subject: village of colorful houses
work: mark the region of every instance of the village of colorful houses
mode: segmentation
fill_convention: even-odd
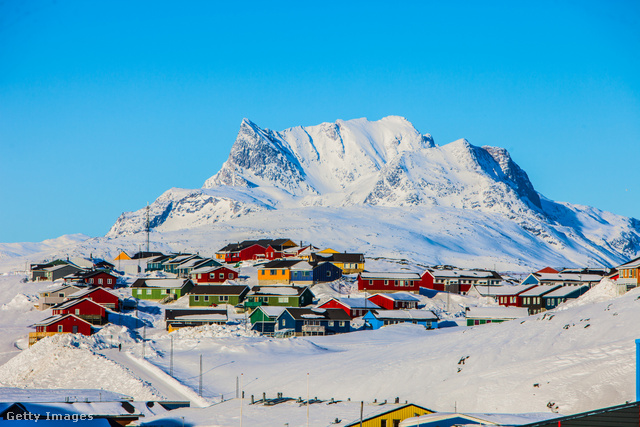
[[[367,256],[362,253],[344,253],[282,238],[241,241],[227,244],[210,257],[192,253],[164,253],[145,251],[129,254],[122,250],[114,259],[58,259],[30,266],[30,282],[51,281],[53,285],[40,293],[36,308],[47,312],[29,335],[29,347],[46,337],[62,334],[92,335],[109,324],[137,326],[138,304],[153,304],[162,308],[167,333],[207,325],[226,325],[243,322],[245,328],[272,339],[340,334],[384,328],[406,322],[432,330],[455,326],[480,327],[484,324],[506,322],[550,310],[586,294],[605,278],[612,280],[620,296],[639,285],[640,257],[610,268],[544,268],[519,277],[486,269],[463,269],[452,266],[436,266],[410,270],[398,267],[393,271],[372,271],[367,268]],[[512,415],[507,416],[436,412],[421,405],[409,402],[374,402],[363,408],[362,402],[309,399],[265,396],[246,396],[253,406],[280,407],[293,414],[316,402],[354,416],[355,422],[336,424],[352,426],[425,426],[469,424],[496,425],[581,425],[568,422],[583,415],[566,418],[567,424],[560,424],[559,414],[538,414],[533,419]],[[121,425],[189,405],[189,402],[157,402],[155,406],[123,401],[110,408],[112,420]],[[463,316],[452,321],[424,305],[425,298],[465,296],[465,301],[484,301],[480,304],[469,303],[463,310]],[[584,413],[584,418],[617,416],[638,409],[633,404]],[[8,411],[31,415],[48,406],[34,407],[21,401],[0,409],[0,419],[6,419]],[[347,284],[352,292],[329,297],[317,295],[318,290]],[[224,399],[215,407],[218,412],[237,401]],[[505,419],[511,420],[513,424],[501,424]]]
[[[51,309],[53,314],[34,325],[36,331],[29,336],[31,344],[46,336],[59,333],[78,333],[90,335],[94,329],[109,322],[109,315],[121,310],[124,302],[111,289],[129,286],[133,300],[150,300],[165,305],[166,330],[172,331],[178,328],[228,322],[228,306],[238,313],[245,313],[252,329],[265,335],[281,336],[328,335],[353,331],[352,320],[362,318],[360,329],[375,329],[397,323],[419,324],[429,329],[440,328],[438,315],[420,307],[418,295],[429,297],[441,292],[494,299],[494,307],[467,307],[464,322],[467,326],[506,321],[550,310],[571,299],[578,298],[606,277],[615,281],[621,294],[638,285],[640,257],[613,268],[556,270],[550,267],[531,273],[517,284],[495,271],[479,269],[460,269],[450,266],[427,268],[421,272],[391,271],[367,271],[363,253],[343,253],[310,245],[299,245],[288,239],[265,239],[226,244],[211,259],[195,254],[164,254],[156,252],[121,253],[111,262],[101,259],[86,267],[74,264],[70,259],[31,265],[31,280],[60,281],[59,286],[41,293],[38,306],[42,310]],[[315,285],[336,281],[349,274],[356,283],[361,296],[335,297],[319,302],[313,290]],[[247,262],[256,269],[257,277],[242,276],[237,267]],[[126,272],[118,270],[117,264],[123,262],[135,279],[132,283],[125,285]],[[188,307],[172,308],[172,303],[181,298],[188,298]],[[130,300],[125,302],[131,307],[136,305]]]

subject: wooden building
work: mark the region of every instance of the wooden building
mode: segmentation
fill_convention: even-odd
[[[315,296],[308,286],[256,286],[247,294],[244,303],[244,307],[248,309],[253,309],[260,306],[274,306],[297,307],[303,307],[313,303]]]
[[[165,309],[165,319],[166,329],[170,332],[177,329],[185,327],[190,327],[214,324],[226,324],[228,320],[227,309],[197,308],[180,308],[178,309]]]
[[[94,325],[102,325],[107,323],[107,315],[105,307],[87,298],[83,298],[81,299],[73,299],[56,306],[52,308],[53,315],[63,315],[72,314]]]
[[[296,308],[288,307],[276,318],[276,332],[286,330],[291,331],[293,335],[300,336],[329,335],[350,332],[350,323],[351,319],[342,309]]]
[[[372,310],[363,316],[365,323],[365,328],[370,329],[378,329],[384,326],[405,323],[422,325],[427,329],[433,329],[437,328],[438,316],[430,310]]]
[[[192,307],[215,306],[225,304],[235,306],[244,301],[245,297],[249,291],[249,287],[245,285],[206,285],[200,284],[191,289],[189,297],[189,306]]]
[[[358,288],[360,291],[377,292],[396,292],[401,291],[417,293],[422,285],[422,277],[419,273],[401,272],[363,272],[358,275]]]
[[[579,297],[585,293],[590,289],[588,285],[584,285],[579,287],[571,286],[563,286],[543,295],[542,298],[542,304],[546,310],[550,310],[565,302],[569,299],[575,299]]]
[[[321,308],[336,308],[341,309],[347,313],[351,319],[363,316],[370,310],[380,309],[380,307],[366,298],[354,298],[334,297],[318,307]]]
[[[618,272],[618,278],[616,281],[617,285],[624,287],[624,290],[627,291],[640,285],[640,257],[632,260],[617,267],[616,269]]]
[[[48,289],[39,293],[39,300],[38,307],[40,310],[44,310],[63,302],[71,295],[87,288],[86,287],[73,284],[65,284],[51,289]]]
[[[252,325],[252,329],[264,335],[271,336],[275,333],[275,329],[277,319],[287,307],[280,306],[258,306],[251,313],[249,317],[250,322]]]
[[[29,347],[39,340],[45,337],[61,333],[79,333],[85,335],[91,335],[93,331],[92,326],[90,323],[72,314],[68,314],[64,315],[55,315],[47,318],[33,325],[36,329],[36,332],[29,333]]]
[[[364,254],[360,253],[344,253],[336,252],[326,253],[318,252],[311,255],[312,262],[330,262],[342,270],[343,274],[356,274],[364,272],[365,266],[365,261]]]
[[[368,410],[367,415],[360,419],[349,421],[345,424],[345,427],[399,427],[401,422],[406,419],[422,415],[434,413],[434,411],[415,404],[408,403],[404,405],[378,405],[378,410]]]
[[[228,280],[234,280],[238,278],[238,272],[229,268],[220,266],[208,266],[193,270],[190,275],[191,279],[198,283],[223,283]]]
[[[412,294],[407,292],[396,292],[392,293],[379,293],[368,297],[368,300],[376,304],[382,309],[390,310],[411,309],[416,309],[420,300]]]
[[[115,311],[120,311],[120,297],[107,289],[99,287],[93,287],[95,288],[81,289],[74,293],[68,295],[66,299],[69,300],[87,298],[99,304],[108,309]]]
[[[142,279],[137,279],[131,286],[132,292],[132,296],[136,298],[141,299],[168,301],[177,299],[189,293],[194,286],[194,284],[191,279],[155,279],[146,278]]]
[[[518,296],[520,304],[518,305],[521,307],[526,307],[528,310],[530,315],[536,314],[546,309],[544,304],[543,297],[547,294],[562,287],[561,285],[543,285],[539,286],[536,286],[528,290],[523,292]]]

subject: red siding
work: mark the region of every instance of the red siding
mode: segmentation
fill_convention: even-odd
[[[221,283],[227,280],[233,280],[237,279],[238,275],[235,271],[225,267],[221,267],[214,270],[209,273],[200,273],[200,279],[196,273],[192,279],[199,283]],[[223,278],[219,278],[221,273],[223,274]],[[212,279],[211,275],[215,276]]]
[[[324,308],[322,309],[331,308],[337,308],[342,310],[352,318],[353,318],[351,311],[349,308],[335,300],[331,300],[319,306],[319,308]]]
[[[249,260],[253,260],[265,257],[266,248],[256,244],[237,252],[229,253],[225,254],[225,262],[229,263]]]
[[[113,289],[115,287],[117,278],[111,274],[104,272],[102,272],[84,280],[86,283],[92,286],[95,286],[111,288]],[[102,281],[102,283],[99,282]],[[111,283],[108,282],[111,281]]]
[[[70,314],[84,316],[100,316],[105,319],[106,315],[106,311],[104,307],[90,300],[82,300],[76,304],[64,309],[53,309],[53,315],[62,314]],[[79,310],[78,314],[75,310]]]
[[[114,304],[114,311],[119,311],[119,298],[111,293],[100,288],[96,288],[96,289],[87,295],[85,297],[101,305],[110,304]]]
[[[411,301],[398,301],[387,298],[382,294],[376,294],[368,298],[368,300],[384,309],[389,310],[412,309],[417,307],[417,302]]]
[[[394,292],[399,291],[418,292],[423,280],[405,280],[405,284],[411,283],[409,286],[399,286],[400,279],[397,280],[392,278],[384,279],[374,279],[370,280],[366,279],[362,279],[361,275],[358,275],[358,289],[361,291],[379,291]],[[384,284],[386,280],[387,284]]]
[[[59,332],[58,328],[59,324],[63,326],[62,332],[73,333],[73,326],[77,326],[77,333],[85,335],[91,335],[92,331],[91,329],[91,325],[87,322],[74,316],[69,316],[61,320],[52,324],[45,326],[37,327],[37,332]]]

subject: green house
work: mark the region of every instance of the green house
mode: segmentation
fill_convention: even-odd
[[[189,279],[137,279],[131,287],[132,291],[132,296],[139,299],[155,300],[172,299],[177,299],[185,295],[194,288],[194,283]]]
[[[191,290],[189,298],[189,307],[206,306],[211,306],[223,304],[228,304],[234,306],[238,305],[244,300],[245,296],[249,291],[249,287],[245,285],[197,285]]]
[[[160,255],[148,261],[147,264],[146,271],[159,271],[164,269],[163,263],[168,260],[172,258],[172,256],[170,255]]]
[[[252,330],[259,332],[264,335],[272,336],[275,332],[277,319],[287,307],[275,306],[258,306],[251,314],[249,318],[250,322],[252,325]]]
[[[315,296],[308,287],[288,286],[255,286],[247,295],[245,303],[245,307],[251,309],[261,306],[303,307],[312,303]]]

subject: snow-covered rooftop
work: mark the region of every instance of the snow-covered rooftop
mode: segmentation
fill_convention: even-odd
[[[560,273],[537,273],[534,275],[543,281],[560,281],[565,282],[569,281],[578,282],[598,282],[604,278],[600,275],[592,274]]]
[[[229,317],[225,314],[221,314],[215,313],[217,314],[197,314],[187,315],[175,316],[174,320],[197,321],[226,321]]]
[[[501,307],[470,307],[466,313],[466,318],[476,318],[499,319],[514,319],[528,316],[528,309],[525,307]]]
[[[352,298],[339,297],[334,300],[338,301],[348,307],[354,309],[364,308],[375,309],[379,309],[380,307],[372,302],[365,298],[358,297]]]
[[[420,280],[421,278],[420,274],[416,273],[402,272],[362,272],[361,275],[362,279],[380,279],[403,280]]]
[[[638,258],[637,258],[628,262],[617,267],[617,269],[637,268],[640,268],[640,257]]]
[[[399,319],[422,320],[438,320],[438,316],[430,310],[410,309],[412,310],[380,310],[373,312],[375,317],[379,319]]]
[[[540,285],[528,290],[524,292],[519,295],[521,297],[534,297],[541,296],[551,291],[556,289],[558,286],[554,285]]]
[[[269,286],[263,286],[253,290],[248,295],[280,295],[295,296],[300,295],[304,288],[289,287]]]
[[[405,292],[396,292],[394,293],[384,293],[374,294],[396,301],[413,301],[418,302],[421,300],[412,294]]]
[[[145,284],[149,287],[170,288],[181,288],[186,280],[184,279],[144,279]]]
[[[436,269],[436,270],[431,271],[434,277],[446,277],[450,278],[455,277],[465,277],[482,278],[493,277],[493,273],[488,271],[466,270],[440,270]]]
[[[582,290],[583,293],[588,288],[587,284],[582,286],[563,286],[543,296],[548,297],[564,297],[576,291],[581,290]]]
[[[518,285],[488,286],[482,286],[474,285],[480,294],[486,296],[492,296],[515,295],[536,286],[532,284],[526,285]]]
[[[279,306],[260,306],[259,309],[263,311],[267,316],[272,317],[278,317],[285,309],[285,307]]]

